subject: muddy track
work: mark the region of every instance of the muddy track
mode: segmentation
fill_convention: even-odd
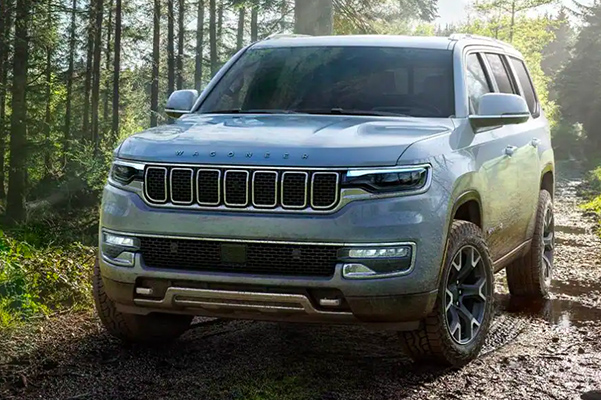
[[[0,340],[0,399],[335,399],[580,399],[582,395],[601,388],[601,271],[600,242],[594,234],[594,222],[584,217],[577,206],[580,201],[575,194],[579,174],[564,172],[559,182],[556,205],[558,240],[552,298],[548,301],[524,304],[511,299],[507,292],[504,274],[496,276],[496,318],[481,357],[460,371],[441,369],[434,366],[416,366],[403,356],[395,334],[391,332],[373,332],[358,328],[279,324],[243,321],[201,320],[175,344],[156,348],[125,347],[106,335],[94,315],[85,313],[60,315]]]

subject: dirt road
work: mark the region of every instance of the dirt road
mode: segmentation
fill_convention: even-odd
[[[552,299],[538,304],[517,304],[507,295],[504,274],[497,276],[497,315],[493,329],[481,358],[459,371],[441,369],[435,366],[415,366],[403,356],[394,333],[372,332],[358,328],[305,326],[239,321],[202,321],[174,345],[157,348],[126,348],[106,335],[92,314],[72,314],[55,317],[31,329],[8,338],[0,338],[0,399],[329,399],[595,399],[594,390],[601,390],[601,245],[593,230],[593,221],[581,214],[575,193],[578,177],[565,175],[559,182],[556,205],[557,247]],[[516,312],[525,305],[528,312]]]

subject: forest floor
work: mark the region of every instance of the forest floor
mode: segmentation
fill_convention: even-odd
[[[593,219],[585,216],[577,205],[582,201],[576,194],[580,174],[564,172],[558,183],[556,201],[557,246],[552,298],[539,303],[520,304],[508,296],[504,273],[497,276],[496,319],[480,359],[459,370],[442,369],[436,366],[416,366],[402,355],[396,335],[390,332],[373,332],[360,328],[280,324],[247,321],[197,320],[193,328],[174,344],[155,348],[125,347],[107,335],[93,313],[68,313],[52,317],[16,331],[0,339],[0,399],[7,399],[324,399],[586,399],[600,399],[593,391],[601,389],[601,247]]]

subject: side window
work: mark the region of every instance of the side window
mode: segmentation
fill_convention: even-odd
[[[529,107],[531,113],[535,118],[540,114],[539,111],[537,96],[530,77],[524,62],[515,58],[511,58],[511,62],[516,73],[517,77],[521,85],[523,91],[522,96],[526,101]]]
[[[470,105],[470,112],[474,113],[478,111],[479,101],[482,95],[492,92],[490,83],[487,77],[481,60],[478,54],[473,53],[468,55],[466,64],[467,68],[467,79],[468,93]]]
[[[505,63],[501,55],[497,54],[487,53],[486,58],[491,68],[491,71],[498,86],[500,93],[512,94],[516,94],[518,92],[514,88],[512,83]]]

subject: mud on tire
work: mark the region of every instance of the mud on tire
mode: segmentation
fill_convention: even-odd
[[[407,332],[400,332],[401,344],[405,353],[415,361],[433,361],[455,367],[460,367],[477,357],[483,346],[491,324],[493,310],[494,274],[488,248],[479,227],[472,223],[465,221],[454,221],[450,232],[438,295],[433,311],[421,324],[418,330]],[[482,272],[482,276],[478,282],[482,282],[481,290],[482,304],[479,310],[481,321],[471,340],[462,343],[456,339],[456,333],[452,334],[448,317],[447,304],[449,299],[454,303],[453,296],[448,297],[448,285],[453,283],[449,279],[458,275],[452,269],[459,271],[453,263],[459,253],[467,248],[474,248],[479,254],[483,263],[478,267]],[[464,300],[460,298],[462,306]]]
[[[112,335],[126,342],[151,344],[174,340],[183,334],[189,327],[193,317],[180,315],[160,314],[139,315],[122,313],[117,310],[114,303],[106,294],[100,272],[99,262],[97,260],[94,267],[93,284],[93,290],[94,300],[97,312],[100,319],[107,331]]]
[[[507,267],[507,278],[509,290],[512,295],[517,296],[531,297],[540,299],[548,297],[553,259],[553,249],[554,243],[553,234],[554,228],[552,200],[551,194],[545,190],[540,190],[539,201],[537,208],[535,228],[530,251],[522,258],[515,261]],[[550,231],[550,236],[545,240],[545,228],[546,230],[545,217],[549,216],[548,212],[550,212],[550,220],[548,220]],[[548,276],[545,268],[549,267]],[[544,255],[546,251],[549,255]]]

